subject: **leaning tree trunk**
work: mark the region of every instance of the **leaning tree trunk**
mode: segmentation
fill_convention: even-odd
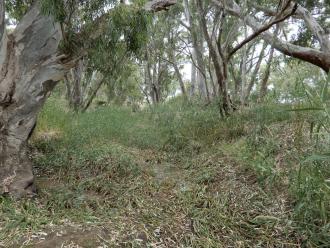
[[[32,130],[36,122],[37,115],[50,92],[59,80],[63,78],[65,71],[64,67],[59,62],[60,57],[57,56],[58,47],[62,38],[59,25],[56,24],[51,17],[47,17],[41,14],[38,4],[34,4],[30,10],[23,18],[12,34],[7,33],[5,25],[5,19],[4,1],[1,1],[0,6],[0,194],[8,193],[13,196],[18,197],[33,193],[34,189],[34,179],[32,171],[32,165],[27,155],[27,141]]]

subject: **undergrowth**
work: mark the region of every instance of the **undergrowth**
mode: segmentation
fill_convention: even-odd
[[[136,112],[124,107],[100,107],[84,114],[75,114],[66,110],[64,103],[56,98],[51,98],[39,117],[37,128],[31,140],[31,145],[39,189],[38,198],[17,203],[7,198],[0,198],[0,244],[5,245],[15,240],[19,243],[22,238],[41,229],[48,230],[50,224],[60,227],[69,223],[87,224],[115,229],[116,237],[109,243],[115,246],[144,247],[159,243],[168,247],[256,247],[297,247],[328,247],[330,243],[329,226],[330,197],[328,148],[329,136],[321,126],[316,133],[311,129],[320,118],[320,112],[293,111],[298,107],[286,104],[272,104],[245,108],[224,119],[220,117],[216,103],[207,105],[196,100],[188,103],[176,98],[164,104]]]

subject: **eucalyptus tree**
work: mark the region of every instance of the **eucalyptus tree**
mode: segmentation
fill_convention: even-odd
[[[153,17],[152,22],[148,27],[148,39],[143,59],[145,80],[144,81],[144,87],[148,93],[152,103],[155,104],[162,102],[168,97],[171,92],[171,85],[175,76],[178,78],[178,72],[180,77],[181,76],[176,59],[177,57],[175,53],[176,45],[176,40],[174,40],[172,28],[174,24],[169,18],[171,18],[166,14],[161,13]],[[182,81],[181,81],[181,91],[186,92]],[[174,71],[170,69],[174,67]]]
[[[97,94],[103,85],[112,83],[116,81],[121,73],[125,74],[130,71],[129,67],[132,60],[136,59],[136,56],[139,56],[140,50],[134,50],[133,54],[128,47],[128,43],[117,35],[117,40],[111,41],[112,45],[109,48],[107,43],[104,47],[102,43],[100,50],[111,51],[111,53],[105,53],[101,55],[98,54],[87,56],[79,60],[76,64],[65,77],[65,81],[67,88],[67,95],[69,106],[76,111],[80,111],[84,112],[89,108]],[[143,48],[142,44],[141,48]]]
[[[198,9],[200,26],[202,27],[205,39],[208,45],[210,56],[214,66],[217,82],[219,86],[219,95],[221,99],[220,109],[222,113],[226,115],[230,113],[231,109],[231,102],[230,97],[228,94],[229,71],[228,67],[231,62],[234,55],[252,41],[261,35],[268,34],[267,29],[268,30],[281,23],[295,14],[298,8],[298,4],[291,4],[291,1],[287,2],[281,1],[277,8],[275,16],[265,23],[257,26],[250,35],[246,33],[242,40],[238,39],[240,36],[239,30],[241,26],[252,24],[247,20],[250,15],[250,7],[247,1],[243,1],[240,6],[234,1],[222,0],[224,1],[212,0],[204,1],[200,0],[196,0]],[[210,10],[214,13],[213,24],[213,29],[208,25],[210,16]],[[271,44],[276,48],[277,40],[273,38],[274,34],[267,42]],[[245,58],[243,62],[242,72],[245,74]],[[231,31],[227,33],[223,31],[230,26]],[[243,87],[241,93],[241,100],[244,100]],[[234,25],[228,25],[231,21]],[[238,14],[237,12],[238,8],[240,12]],[[213,7],[211,3],[215,3]],[[232,13],[237,13],[236,16]]]
[[[263,20],[272,24],[273,20],[278,18],[281,13],[277,12],[278,1],[248,1],[250,7],[254,9],[257,14],[253,15],[245,12],[242,5],[233,0],[212,0],[215,5],[222,9],[226,9],[226,13],[241,19],[254,30],[255,34],[254,38],[260,35],[263,39],[274,47],[278,51],[288,56],[305,61],[317,66],[327,72],[330,70],[330,32],[329,28],[330,22],[329,13],[330,9],[330,5],[329,1],[318,0],[316,1],[301,0],[296,2],[291,0],[280,1],[281,5],[284,6],[282,13],[291,13],[292,20],[294,24],[299,26],[300,30],[297,39],[288,40],[286,35],[277,36],[274,32],[264,28]],[[255,16],[262,16],[262,21]],[[316,15],[313,15],[313,11],[316,11]]]
[[[87,109],[91,103],[104,80],[104,75],[97,71],[92,71],[88,70],[87,63],[83,58],[77,62],[75,67],[71,69],[69,73],[65,76],[64,81],[66,88],[66,98],[68,102],[69,107],[76,112],[83,110],[83,111]]]
[[[124,37],[129,51],[135,52],[138,48],[140,40],[146,37],[147,18],[144,10],[155,11],[165,9],[176,2],[175,0],[157,0],[149,2],[142,8],[137,8],[133,6],[121,7],[122,12],[114,11],[114,7],[119,3],[113,0],[96,0],[86,1],[64,0],[55,1],[51,0],[29,1],[1,0],[0,5],[0,194],[7,193],[17,197],[32,193],[34,189],[34,177],[32,171],[32,166],[27,153],[27,141],[36,122],[37,115],[53,88],[76,63],[83,56],[99,56],[105,59],[105,47],[111,54],[111,48],[115,47],[114,43]],[[16,18],[18,23],[14,31],[9,33],[6,23],[6,12],[12,18]],[[93,65],[101,72],[108,69],[101,59]],[[124,13],[131,18],[122,18]]]
[[[224,54],[224,50],[228,47],[229,43],[221,44],[221,36],[222,32],[218,32],[221,30],[219,23],[223,24],[225,20],[219,20],[224,18],[221,12],[217,11],[214,13],[212,33],[209,32],[208,21],[206,17],[209,9],[209,1],[204,2],[201,0],[196,0],[199,24],[201,28],[203,34],[208,46],[209,55],[212,60],[219,89],[219,96],[222,102],[220,105],[220,110],[222,114],[228,114],[230,110],[228,95],[227,84],[227,68],[228,64]]]
[[[268,45],[266,42],[263,42],[260,50],[259,55],[256,62],[254,63],[256,63],[252,73],[251,74],[250,79],[248,83],[247,87],[245,91],[244,101],[245,103],[248,99],[250,95],[253,88],[256,84],[257,79],[261,77],[258,76],[262,62],[266,55],[266,49]],[[253,59],[251,59],[251,62],[253,62]],[[271,64],[271,61],[267,61],[270,62]],[[253,55],[254,57],[254,54]]]
[[[152,30],[149,31],[150,36],[149,38],[150,40],[148,48],[148,52],[154,56],[158,57],[163,64],[168,66],[167,68],[168,72],[163,74],[167,77],[162,77],[165,79],[169,77],[175,77],[178,84],[172,85],[175,87],[179,86],[181,93],[185,99],[188,97],[186,87],[182,73],[182,67],[185,62],[186,57],[185,50],[187,42],[183,41],[186,39],[186,32],[184,32],[180,26],[182,15],[182,6],[178,4],[172,7],[169,11],[160,13],[154,16],[153,25],[148,27],[152,27]]]
[[[185,39],[184,33],[180,28],[180,22],[182,11],[180,4],[175,6],[171,10],[165,13],[164,16],[165,19],[162,25],[167,35],[166,40],[166,53],[163,55],[167,56],[162,58],[169,62],[173,68],[180,87],[181,93],[186,100],[188,96],[185,83],[181,71],[181,66],[185,61],[185,57],[184,50],[185,46],[184,42],[181,41]]]
[[[144,97],[143,92],[140,87],[141,81],[144,79],[141,75],[141,67],[134,61],[127,61],[127,63],[124,70],[118,70],[114,73],[112,77],[107,79],[105,83],[106,85],[106,90],[100,91],[100,95],[106,93],[107,103],[109,104],[124,105],[131,106],[135,111],[143,103]]]
[[[183,0],[184,14],[185,18],[185,22],[180,22],[187,30],[189,34],[189,38],[188,40],[191,44],[191,60],[192,64],[191,75],[191,95],[194,95],[198,90],[200,95],[210,100],[210,92],[209,87],[207,83],[206,60],[204,53],[205,51],[204,44],[204,40],[201,28],[199,24],[198,17],[196,2],[195,0]]]

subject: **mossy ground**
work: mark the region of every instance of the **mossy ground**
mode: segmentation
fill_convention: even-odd
[[[39,191],[35,199],[15,202],[7,198],[0,198],[0,246],[7,247],[330,247],[329,224],[329,164],[326,160],[316,164],[307,162],[310,155],[324,150],[327,138],[322,139],[323,146],[316,147],[308,132],[310,115],[285,111],[291,106],[268,106],[244,109],[225,120],[220,118],[216,105],[206,106],[197,102],[188,104],[175,101],[150,109],[133,112],[129,108],[103,107],[84,114],[75,114],[68,112],[60,100],[52,98],[47,104],[39,119],[37,129],[31,141],[31,149],[35,166],[36,180]]]

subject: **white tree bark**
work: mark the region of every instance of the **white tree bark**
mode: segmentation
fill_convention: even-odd
[[[197,73],[196,66],[194,65],[194,61],[196,61],[197,54],[196,49],[193,42],[192,52],[191,50],[192,60],[193,60],[191,63],[191,81],[190,96],[194,96],[195,92],[196,81]],[[187,28],[191,35],[192,37],[192,28],[193,24],[189,6],[189,4],[188,0],[184,0],[183,2],[185,17],[187,21],[189,26]]]
[[[317,39],[319,41],[320,45],[322,51],[330,51],[330,34],[327,34],[320,24],[319,24],[313,16],[307,9],[300,5],[298,5],[298,7],[295,13],[294,18],[298,18],[304,20],[305,24]],[[254,3],[252,3],[252,6],[258,10],[263,12],[271,16],[275,16],[276,14],[276,10],[265,8]],[[291,5],[292,7],[292,2]]]

